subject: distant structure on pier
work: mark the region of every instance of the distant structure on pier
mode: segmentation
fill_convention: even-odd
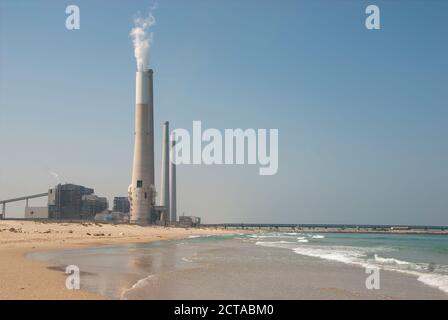
[[[196,227],[200,225],[201,224],[201,220],[200,217],[192,216],[184,216],[184,215],[179,217],[179,226],[184,227]]]

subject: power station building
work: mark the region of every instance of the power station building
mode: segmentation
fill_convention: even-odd
[[[113,212],[128,213],[130,212],[130,203],[128,198],[126,197],[116,197],[114,198],[113,207]]]
[[[94,220],[96,215],[99,214],[98,219],[127,221],[137,224],[159,224],[164,225],[177,223],[176,202],[176,177],[174,132],[170,133],[168,120],[163,123],[162,146],[162,158],[159,202],[156,206],[156,198],[154,158],[154,117],[153,94],[153,69],[146,69],[136,73],[135,108],[134,152],[131,183],[128,188],[128,197],[114,197],[113,212],[108,212],[108,202],[106,198],[96,196],[93,189],[73,184],[60,184],[48,190],[48,207],[28,207],[28,199],[45,196],[45,193],[0,202],[3,207],[0,217],[4,218],[6,203],[25,199],[27,203],[25,217],[31,219],[78,220]],[[197,220],[183,219],[183,224],[194,225],[200,224]]]
[[[70,184],[60,184],[48,191],[48,219],[66,220],[94,219],[95,215],[108,209],[108,202],[106,198],[96,196],[93,189],[78,185]]]

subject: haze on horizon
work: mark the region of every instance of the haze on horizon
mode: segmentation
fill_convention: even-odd
[[[156,188],[160,179],[162,121],[169,120],[171,127],[191,129],[193,120],[201,120],[204,128],[275,128],[279,129],[279,170],[275,176],[258,176],[258,165],[179,166],[177,172],[178,214],[200,215],[204,222],[319,223],[448,225],[448,108],[448,84],[447,1],[374,1],[381,8],[382,30],[370,31],[364,27],[366,1],[347,1],[285,0],[275,4],[266,0],[192,1],[173,0],[160,3],[154,14],[156,22],[149,66],[154,69]],[[65,30],[65,2],[0,0],[0,199],[44,192],[59,181],[76,183],[94,188],[97,195],[107,196],[111,205],[114,196],[126,196],[130,181],[133,144],[135,56],[129,33],[136,12],[148,13],[148,0],[125,3],[101,0],[76,2],[81,11],[81,30]],[[23,216],[24,203],[7,206],[8,215]],[[45,201],[32,199],[29,205],[42,205]]]

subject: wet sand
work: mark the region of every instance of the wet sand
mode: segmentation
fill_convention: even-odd
[[[299,255],[289,250],[256,246],[248,241],[231,239],[224,240],[216,239],[199,238],[182,241],[164,241],[147,245],[141,244],[48,253],[40,258],[49,259],[55,266],[76,263],[85,273],[82,283],[86,291],[107,296],[113,299],[191,299],[195,300],[210,299],[447,299],[448,295],[438,289],[427,286],[417,280],[415,276],[389,271],[380,271],[380,290],[368,290],[364,284],[368,276],[363,268],[346,264]]]
[[[235,232],[218,229],[186,229],[180,228],[146,227],[131,225],[117,225],[90,223],[62,223],[15,220],[0,220],[0,299],[106,299],[103,295],[91,293],[81,290],[68,290],[65,286],[66,274],[59,270],[55,270],[46,262],[30,259],[27,255],[34,252],[74,248],[84,248],[103,245],[148,242],[160,240],[184,238],[194,234],[225,234]]]

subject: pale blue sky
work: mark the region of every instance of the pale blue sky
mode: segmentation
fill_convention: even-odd
[[[168,119],[174,127],[191,129],[192,120],[201,120],[205,128],[279,128],[279,173],[273,177],[258,176],[258,166],[182,166],[178,168],[178,212],[202,216],[205,222],[354,223],[448,225],[448,80],[447,1],[263,0],[161,0],[155,13],[154,42],[149,63],[155,71],[155,112],[157,185],[159,180],[161,123]],[[133,141],[135,59],[129,34],[133,15],[140,10],[145,15],[152,1],[24,1],[0,0],[0,199],[41,192],[56,183],[49,171],[58,172],[64,181],[87,185],[111,200],[116,195],[125,195],[130,181]],[[368,4],[377,4],[381,10],[382,30],[369,31],[364,27],[365,9]],[[81,11],[81,31],[65,30],[65,6],[78,4]],[[11,207],[16,215],[24,214],[22,204]]]

